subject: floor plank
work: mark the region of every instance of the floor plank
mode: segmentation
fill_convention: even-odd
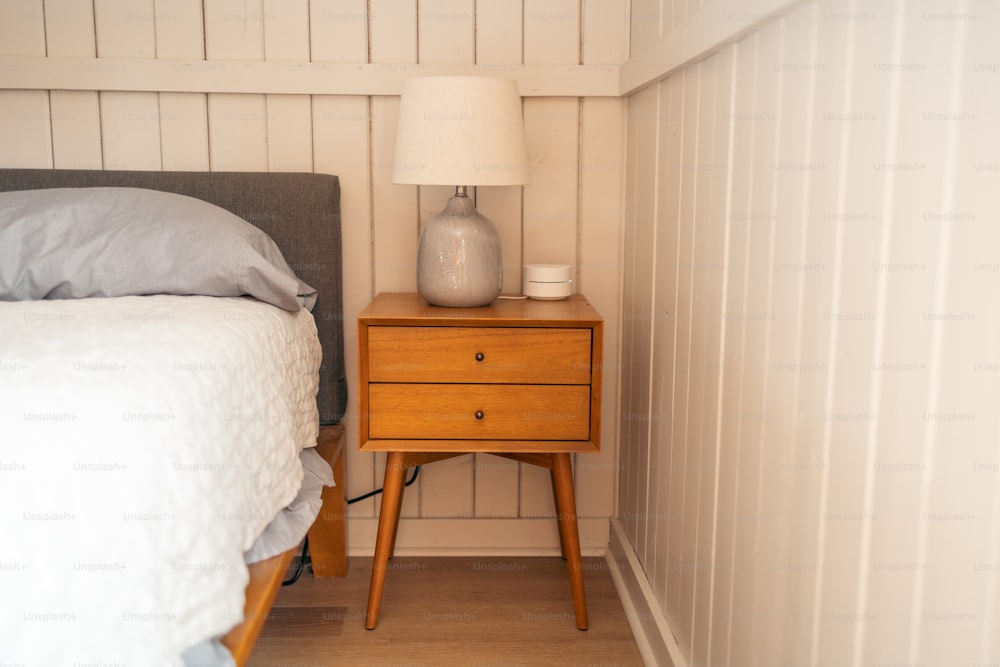
[[[371,566],[371,558],[351,558],[347,578],[315,579],[305,573],[295,585],[282,588],[249,662],[255,667],[382,666],[453,665],[507,667],[521,665],[638,666],[643,664],[603,558],[584,558],[590,630],[581,632],[575,628],[570,587],[564,561],[558,558],[395,558],[389,563],[378,628],[369,632],[363,628]]]

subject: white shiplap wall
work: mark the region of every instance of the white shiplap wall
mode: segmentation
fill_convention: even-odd
[[[914,1],[693,2],[632,1],[632,58],[621,71],[629,102],[623,296],[620,513],[613,526],[612,551],[641,643],[660,665],[981,665],[1000,664],[1000,311],[995,302],[1000,282],[1000,6],[988,0],[943,3]]]
[[[625,105],[618,95],[618,68],[625,58],[628,10],[626,0],[212,0],[23,0],[0,3],[0,167],[186,170],[313,171],[341,176],[348,365],[356,366],[355,316],[378,291],[415,290],[415,255],[420,222],[442,209],[448,189],[392,185],[390,172],[400,85],[410,75],[474,73],[515,78],[521,85],[531,158],[531,184],[523,188],[484,188],[477,193],[479,208],[499,224],[504,243],[505,291],[518,292],[523,262],[556,261],[574,265],[579,286],[607,320],[605,358],[616,358],[619,303],[620,212]],[[550,483],[546,472],[483,454],[425,466],[417,483],[407,491],[399,539],[400,553],[556,553],[558,537],[553,516]],[[599,455],[580,456],[577,467],[581,538],[588,553],[604,553],[614,501],[617,467],[615,403],[617,372],[605,372],[604,449]],[[380,486],[385,457],[358,453],[352,445],[347,459],[349,496]],[[377,500],[351,506],[350,552],[372,553]],[[357,442],[353,400],[347,421],[350,442]]]

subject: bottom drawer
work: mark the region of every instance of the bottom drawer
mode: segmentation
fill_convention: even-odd
[[[495,439],[518,440],[587,440],[590,436],[590,387],[586,385],[486,385],[464,384],[408,384],[379,383],[369,385],[369,437],[400,439]]]

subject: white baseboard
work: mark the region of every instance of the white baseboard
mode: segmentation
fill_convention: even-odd
[[[559,556],[560,550],[557,523],[554,518],[522,519],[483,518],[473,519],[436,519],[400,518],[395,554],[401,556]],[[607,517],[577,519],[582,556],[605,556],[608,547],[609,521]],[[352,556],[373,556],[378,519],[349,517],[347,522],[348,534],[348,554]]]
[[[666,621],[665,616],[649,585],[648,580],[618,520],[612,518],[609,548],[606,557],[611,575],[623,605],[628,621],[645,664],[656,667],[688,667],[687,661],[683,655]]]

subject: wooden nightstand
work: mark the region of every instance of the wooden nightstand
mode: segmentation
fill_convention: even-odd
[[[560,537],[570,576],[577,627],[585,630],[588,625],[575,506],[571,453],[600,451],[603,319],[580,294],[561,301],[499,299],[489,306],[476,308],[448,308],[431,306],[415,293],[385,293],[377,297],[359,316],[359,434],[361,451],[388,451],[366,623],[368,629],[376,627],[387,565],[394,549],[406,468],[473,452],[485,452],[548,468],[551,472]]]

